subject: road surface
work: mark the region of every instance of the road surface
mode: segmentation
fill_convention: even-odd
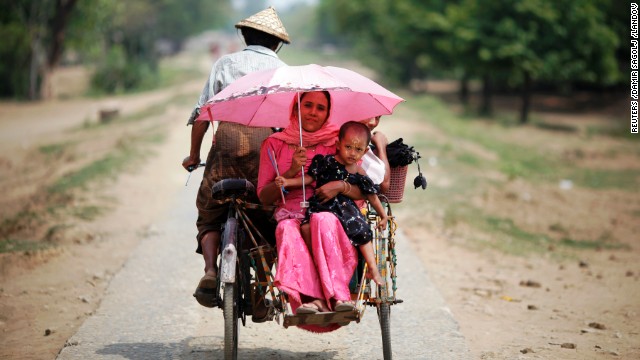
[[[194,251],[194,242],[196,212],[194,202],[200,174],[194,173],[188,187],[184,187],[184,173],[179,175],[176,185],[184,188],[179,191],[158,196],[170,196],[169,205],[149,231],[124,266],[114,277],[97,311],[85,321],[76,334],[69,339],[57,358],[61,360],[75,359],[219,359],[223,357],[222,310],[202,308],[191,295],[202,273],[203,261]],[[439,292],[430,281],[426,270],[400,230],[397,235],[398,277],[398,297],[405,301],[391,308],[391,331],[394,359],[470,359],[470,353],[456,322]],[[249,320],[245,327],[240,327],[239,359],[382,359],[382,351],[380,331],[375,309],[368,308],[360,324],[353,323],[330,334],[313,334],[294,327],[286,329],[275,322],[255,324]]]

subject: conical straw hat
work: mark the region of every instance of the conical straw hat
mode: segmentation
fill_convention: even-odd
[[[235,25],[236,28],[247,27],[256,29],[274,36],[282,40],[288,45],[290,42],[289,36],[285,28],[273,7],[270,7],[253,15],[246,19],[242,20]]]

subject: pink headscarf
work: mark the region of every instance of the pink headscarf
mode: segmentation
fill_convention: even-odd
[[[280,140],[288,144],[299,146],[300,144],[300,131],[302,130],[302,143],[303,147],[310,147],[318,145],[332,146],[336,143],[339,130],[338,126],[330,122],[330,113],[322,127],[314,132],[308,132],[300,128],[299,124],[298,115],[293,110],[297,100],[297,96],[294,97],[290,110],[290,124],[281,132],[279,132],[269,136]]]

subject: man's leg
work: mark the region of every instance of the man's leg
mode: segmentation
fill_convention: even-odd
[[[201,241],[203,256],[205,262],[205,266],[204,270],[206,274],[216,277],[217,273],[217,260],[220,244],[221,233],[218,231],[211,231],[206,233],[203,237]]]
[[[195,292],[194,296],[200,304],[206,307],[215,307],[217,295],[216,293],[217,285],[217,260],[220,243],[220,231],[209,231],[201,239],[202,254],[205,262],[205,266],[204,270],[205,274],[201,279]]]

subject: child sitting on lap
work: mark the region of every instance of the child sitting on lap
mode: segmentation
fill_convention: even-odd
[[[336,197],[322,201],[315,195],[310,198],[305,220],[301,226],[301,234],[310,249],[310,234],[308,221],[312,213],[323,212],[332,212],[340,221],[346,234],[353,245],[359,248],[367,264],[369,275],[377,285],[385,285],[377,267],[372,244],[373,234],[366,219],[354,201],[345,195],[353,185],[358,186],[376,211],[380,219],[378,228],[384,230],[387,225],[388,217],[377,195],[379,189],[358,164],[363,155],[368,151],[371,133],[368,127],[362,123],[351,121],[344,124],[340,129],[336,155],[317,155],[313,158],[304,181],[306,186],[316,180],[316,189],[331,181],[340,180],[344,181],[344,189]],[[286,187],[302,187],[302,178],[285,178],[280,176],[275,179],[276,185]]]

